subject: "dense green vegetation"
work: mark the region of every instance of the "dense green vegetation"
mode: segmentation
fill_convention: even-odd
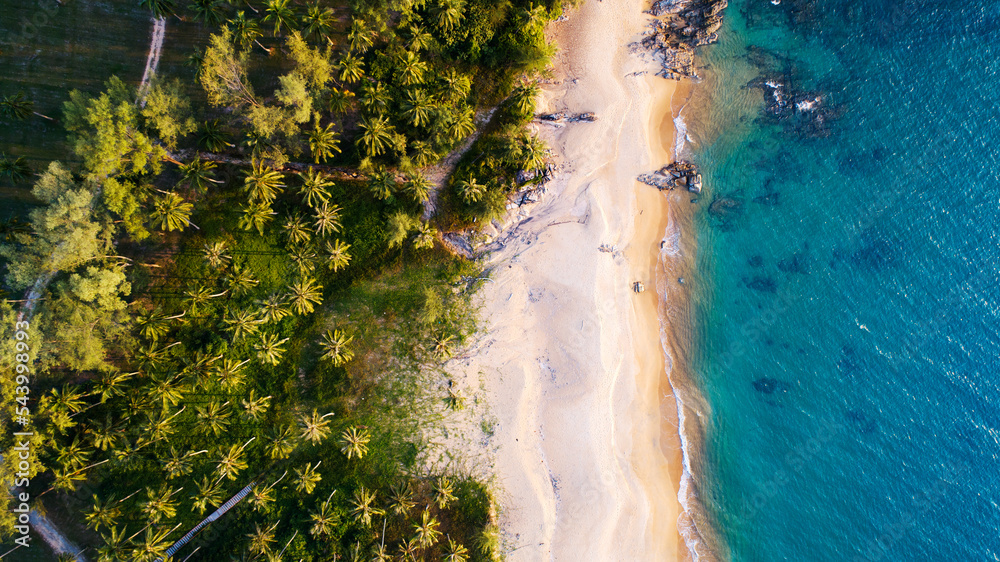
[[[476,330],[471,298],[479,273],[476,265],[450,254],[440,245],[438,231],[501,215],[508,193],[544,167],[544,147],[523,128],[534,112],[534,78],[552,54],[541,30],[561,9],[552,1],[420,0],[325,2],[196,0],[189,5],[167,0],[146,0],[140,4],[171,21],[199,22],[205,39],[185,72],[162,72],[141,89],[114,75],[101,87],[66,92],[58,119],[72,153],[42,166],[9,150],[0,155],[0,180],[14,186],[32,183],[33,211],[7,219],[0,253],[5,269],[1,351],[8,366],[25,350],[14,337],[18,314],[30,321],[29,345],[33,507],[47,512],[97,560],[158,560],[167,548],[233,495],[251,484],[250,495],[176,554],[194,560],[494,560],[501,555],[490,488],[466,475],[430,473],[422,462],[427,428],[463,406],[464,397],[451,390],[441,364]],[[421,208],[436,189],[424,172],[477,133],[477,115],[492,116],[442,187],[438,214],[426,222]],[[26,393],[11,376],[1,382],[4,457],[0,478],[10,487],[18,467],[12,451],[16,398]],[[53,119],[37,113],[29,92],[1,92],[0,114],[11,124]],[[11,537],[14,523],[10,505],[0,505],[0,531]]]

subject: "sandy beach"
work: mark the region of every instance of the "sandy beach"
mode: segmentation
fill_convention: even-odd
[[[676,83],[653,76],[656,64],[629,49],[647,27],[646,2],[587,0],[550,28],[558,47],[553,80],[544,85],[538,111],[595,112],[596,123],[536,123],[536,130],[552,149],[558,172],[543,201],[520,214],[498,239],[490,259],[491,280],[481,292],[486,334],[472,352],[467,372],[481,381],[496,428],[489,445],[501,495],[501,526],[510,549],[509,560],[689,560],[678,526],[682,511],[678,498],[682,466],[676,407],[666,375],[663,344],[682,346],[687,326],[668,326],[661,341],[657,279],[668,298],[667,316],[685,324],[684,285],[671,286],[666,280],[682,276],[693,251],[682,234],[691,222],[687,194],[669,197],[635,181],[636,175],[663,167],[672,157]],[[647,288],[639,295],[631,287],[638,280]],[[675,233],[669,244],[661,244],[667,232]],[[683,350],[670,351],[670,356],[683,358]]]

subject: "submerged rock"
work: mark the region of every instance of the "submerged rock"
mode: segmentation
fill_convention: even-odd
[[[784,393],[790,391],[790,385],[787,383],[773,378],[763,377],[752,382],[752,385],[755,390],[764,394],[773,394],[776,392]]]
[[[777,283],[773,278],[760,276],[756,276],[746,282],[746,286],[751,289],[761,292],[773,293],[777,293]]]
[[[718,218],[727,219],[738,213],[742,210],[742,202],[737,199],[724,197],[720,197],[713,201],[709,208],[709,213]]]

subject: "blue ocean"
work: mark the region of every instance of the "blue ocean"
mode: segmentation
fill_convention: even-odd
[[[1000,254],[1000,2],[980,0],[731,0],[719,42],[699,51],[704,76],[686,110],[690,156],[704,171],[706,190],[696,204],[700,290],[696,298],[692,377],[706,399],[695,481],[722,558],[737,561],[1000,561],[1000,291],[997,284]]]

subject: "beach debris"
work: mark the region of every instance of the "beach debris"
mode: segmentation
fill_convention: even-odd
[[[587,112],[576,114],[571,114],[563,112],[557,112],[555,113],[539,114],[538,119],[543,121],[552,122],[569,122],[573,123],[578,122],[595,122],[597,118],[596,114],[592,112]]]
[[[680,160],[671,163],[655,172],[639,175],[638,181],[662,190],[671,190],[677,187],[682,187],[693,193],[700,193],[702,189],[702,176],[698,171],[697,166],[687,160]]]
[[[617,248],[613,245],[605,243],[600,245],[599,250],[599,251],[607,253],[613,253],[617,251]]]
[[[635,293],[640,293],[644,292],[645,289],[644,284],[640,281],[635,281],[633,285],[633,289]]]

